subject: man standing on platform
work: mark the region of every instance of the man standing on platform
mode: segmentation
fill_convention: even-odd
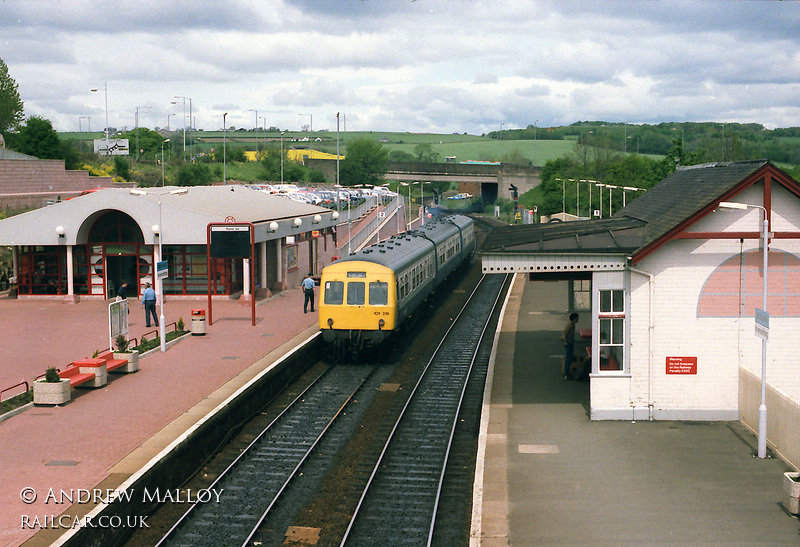
[[[304,300],[304,313],[307,313],[308,304],[310,303],[310,311],[314,313],[314,292],[315,282],[312,277],[312,273],[308,273],[308,276],[303,280],[302,285],[304,292],[305,297]]]
[[[574,345],[575,327],[579,319],[579,315],[576,313],[572,313],[569,317],[569,321],[561,333],[561,339],[564,345],[565,350],[565,354],[563,370],[564,379],[571,379],[569,375],[569,368],[572,362],[574,353]]]
[[[145,290],[143,291],[142,304],[144,306],[145,314],[146,327],[150,327],[150,317],[151,313],[155,324],[155,326],[160,326],[156,314],[156,294],[148,281],[145,286]]]

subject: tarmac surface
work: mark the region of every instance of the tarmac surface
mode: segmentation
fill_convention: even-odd
[[[556,309],[554,284],[528,283],[519,275],[507,302],[487,391],[475,494],[473,544],[491,547],[502,545],[800,545],[800,522],[782,508],[782,472],[789,469],[781,460],[753,458],[756,437],[736,422],[590,422],[588,383],[563,381],[559,368],[562,348],[557,338],[567,311]],[[250,326],[250,308],[231,301],[214,301],[214,324],[207,327],[207,336],[188,336],[163,353],[157,350],[141,358],[139,373],[112,376],[108,385],[97,390],[74,388],[72,402],[62,407],[33,407],[0,423],[0,546],[50,545],[66,530],[38,530],[46,517],[89,509],[47,497],[50,491],[114,488],[132,475],[251,377],[317,331],[317,314],[302,314],[302,291],[293,288],[256,306],[257,326]],[[108,346],[107,302],[86,300],[74,305],[59,302],[0,299],[0,389],[25,377],[29,382],[52,364],[60,367]],[[207,308],[207,300],[167,300],[168,323],[181,317],[190,328],[192,308]],[[146,331],[143,310],[133,301],[130,335],[139,337]],[[25,487],[38,495],[34,503],[23,502]]]

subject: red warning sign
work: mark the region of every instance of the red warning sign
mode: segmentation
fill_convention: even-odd
[[[697,375],[697,357],[677,356],[666,356],[666,374],[684,374]]]

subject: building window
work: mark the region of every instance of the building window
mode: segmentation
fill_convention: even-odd
[[[575,280],[572,282],[573,286],[573,310],[591,310],[591,280]]]
[[[599,329],[598,335],[599,361],[599,371],[616,371],[623,370],[624,360],[623,356],[625,341],[625,306],[623,290],[600,290]]]

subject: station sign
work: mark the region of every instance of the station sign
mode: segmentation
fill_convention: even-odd
[[[167,259],[162,261],[158,261],[156,265],[156,278],[160,280],[168,279],[168,263]]]
[[[763,310],[756,308],[755,311],[755,332],[756,336],[764,340],[768,340],[769,334],[769,313]]]

